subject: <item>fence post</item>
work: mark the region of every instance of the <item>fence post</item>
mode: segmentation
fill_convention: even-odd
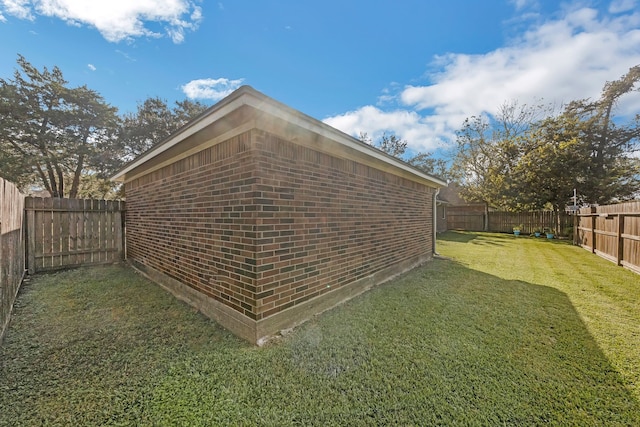
[[[127,240],[126,235],[127,237],[126,220],[126,201],[120,201],[119,204],[120,208],[119,213],[120,211],[121,229],[121,241],[122,259],[125,260],[127,259]]]
[[[36,250],[35,231],[35,221],[34,198],[28,196],[25,200],[25,204],[27,219],[26,236],[27,234],[27,265],[28,273],[31,275],[35,274],[35,254]]]
[[[114,219],[115,245],[118,250],[117,257],[119,261],[124,260],[124,241],[123,234],[124,236],[123,223],[123,213],[122,209],[123,201],[113,201],[114,209]]]
[[[597,216],[593,215],[591,217],[591,227],[592,247],[592,253],[596,253],[596,220]],[[596,213],[596,209],[595,207],[591,207],[591,213],[594,214]]]
[[[617,215],[618,219],[617,242],[618,243],[617,258],[617,265],[621,267],[622,263],[624,252],[624,240],[623,236],[624,228],[624,223],[625,215],[621,213]]]

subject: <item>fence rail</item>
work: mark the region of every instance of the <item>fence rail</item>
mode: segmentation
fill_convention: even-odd
[[[473,205],[455,206],[448,206],[446,209],[446,217],[447,229],[455,229],[471,231],[485,231],[485,205],[474,204]]]
[[[478,206],[456,206],[447,208],[447,229],[459,229],[469,231],[512,232],[514,227],[518,226],[523,234],[532,234],[538,227],[541,231],[544,229],[554,230],[561,235],[567,235],[571,234],[573,225],[573,216],[569,215],[564,212],[557,213],[552,211],[514,212],[490,211],[486,214],[483,208],[478,208]]]
[[[25,274],[24,239],[24,204],[25,198],[13,184],[0,178],[0,343],[8,325],[14,301]]]
[[[564,212],[544,211],[534,211],[532,212],[489,212],[489,230],[495,232],[512,232],[514,227],[519,226],[523,234],[532,234],[538,227],[541,231],[545,229],[553,230],[560,235],[571,235],[573,224],[573,217]]]
[[[124,202],[118,201],[48,198],[35,198],[29,197],[24,201],[27,221],[27,266],[30,274],[40,272],[90,264],[112,263],[123,258],[123,221]]]
[[[640,273],[640,201],[619,204],[594,207],[581,209],[577,217],[575,240],[576,244],[594,253],[619,265]]]

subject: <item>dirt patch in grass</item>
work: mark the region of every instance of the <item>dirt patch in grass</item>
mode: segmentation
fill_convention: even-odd
[[[312,320],[277,343],[260,349],[250,346],[126,267],[118,266],[76,270],[36,277],[20,294],[12,323],[0,352],[0,425],[386,425],[390,424],[411,425],[640,425],[640,405],[628,388],[629,382],[607,358],[566,292],[525,280],[505,278],[475,269],[459,261],[436,260]]]

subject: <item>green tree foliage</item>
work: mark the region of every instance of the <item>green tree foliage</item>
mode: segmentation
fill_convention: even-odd
[[[523,154],[518,160],[513,172],[514,189],[509,206],[517,210],[534,210],[541,209],[551,206],[557,211],[562,210],[573,193],[573,189],[584,184],[587,171],[585,162],[589,157],[580,141],[580,123],[575,117],[561,116],[543,119],[528,131],[526,137],[521,140]]]
[[[420,170],[426,174],[435,175],[445,180],[449,175],[446,160],[439,158],[434,158],[432,153],[424,152],[419,152],[412,155],[407,155],[408,142],[397,137],[396,135],[384,133],[379,141],[374,143],[367,133],[360,132],[359,140],[373,146],[390,155],[404,161],[415,168]]]
[[[616,107],[623,96],[631,92],[640,90],[640,65],[631,68],[629,72],[616,81],[605,83],[600,99],[596,101],[583,100],[571,102],[565,110],[565,116],[574,117],[580,121],[580,139],[583,146],[583,151],[590,156],[586,165],[585,183],[578,188],[585,202],[604,204],[614,201],[630,199],[640,188],[638,162],[629,155],[640,148],[640,115],[636,114],[635,118],[625,124],[615,119]]]
[[[496,143],[491,139],[491,127],[489,122],[485,117],[473,116],[464,120],[462,128],[457,133],[457,149],[452,168],[452,174],[455,180],[461,183],[462,196],[466,199],[472,201],[484,202],[493,205],[497,205],[502,186],[496,181],[499,177],[495,171],[498,167],[498,160]]]
[[[449,171],[447,163],[444,159],[433,157],[432,153],[426,152],[418,152],[418,153],[407,159],[407,163],[427,174],[434,175],[444,180],[449,179]]]
[[[84,86],[70,89],[59,68],[38,70],[23,57],[18,56],[18,67],[12,80],[0,80],[0,174],[23,186],[34,184],[42,185],[54,197],[77,197],[80,187],[80,177],[88,170],[100,171],[101,165],[100,160],[109,146],[117,129],[117,110],[106,103],[100,95]]]
[[[395,135],[394,134],[388,135],[385,132],[376,145],[376,147],[388,154],[394,157],[401,158],[406,152],[408,143],[406,141],[402,140]]]
[[[521,105],[513,101],[502,105],[492,122],[486,116],[475,116],[465,119],[462,128],[457,132],[456,145],[456,152],[451,170],[451,177],[461,184],[463,198],[471,201],[482,202],[499,209],[510,209],[515,188],[513,173],[522,152],[521,141],[526,132],[530,129],[531,123],[546,107],[540,106]]]
[[[624,200],[637,196],[640,189],[640,174],[639,161],[631,155],[638,150],[640,134],[640,116],[636,115],[629,123],[623,123],[615,117],[615,108],[623,95],[635,90],[640,78],[640,66],[636,66],[618,80],[606,83],[601,98],[595,101],[583,100],[570,102],[559,115],[541,106],[520,108],[505,104],[494,122],[482,117],[467,118],[458,134],[456,155],[453,166],[453,175],[463,189],[463,195],[470,200],[481,201],[495,208],[511,210],[524,210],[551,207],[556,210],[563,209],[573,194],[573,188],[577,189],[580,202],[602,204]]]
[[[191,120],[205,111],[208,107],[201,103],[188,100],[177,102],[174,107],[170,108],[165,100],[155,97],[138,104],[137,112],[124,115],[119,136],[119,144],[125,160],[131,160],[175,132]]]
[[[165,100],[155,97],[151,97],[138,104],[136,112],[124,114],[120,119],[116,138],[109,141],[109,146],[101,158],[102,173],[84,175],[81,180],[82,196],[90,198],[108,198],[120,197],[124,195],[107,179],[124,165],[180,129],[191,120],[204,112],[208,107],[201,103],[188,100],[177,101],[174,107],[170,108]]]
[[[139,104],[137,112],[118,117],[116,108],[111,106],[96,92],[84,86],[71,88],[58,67],[38,69],[28,62],[23,56],[19,56],[17,62],[18,67],[12,79],[0,79],[0,175],[16,183],[24,190],[34,187],[44,188],[54,197],[115,197],[115,187],[107,178],[125,163],[173,133],[208,107],[200,103],[187,100],[178,102],[170,109],[166,102],[158,98],[150,98]]]

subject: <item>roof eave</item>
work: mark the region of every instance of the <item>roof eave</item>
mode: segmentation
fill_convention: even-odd
[[[243,86],[204,112],[192,121],[146,152],[126,165],[110,179],[119,182],[124,182],[127,174],[156,156],[178,144],[183,140],[210,125],[240,107],[246,105],[292,123],[293,124],[322,136],[335,140],[354,150],[394,166],[416,176],[429,183],[434,187],[446,187],[447,183],[436,177],[427,174],[392,156],[318,120],[264,95],[249,86]]]

